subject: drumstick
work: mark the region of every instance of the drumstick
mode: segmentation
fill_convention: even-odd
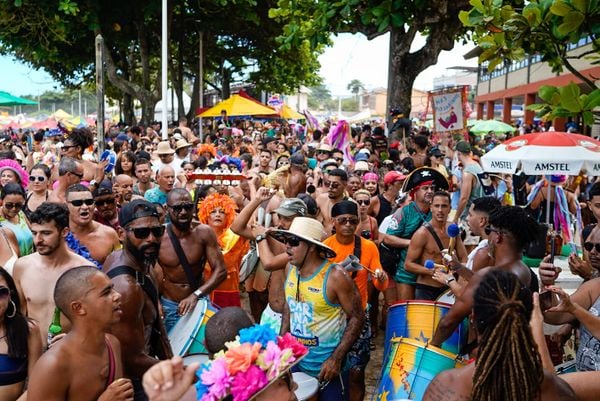
[[[455,246],[456,242],[456,239],[460,233],[460,231],[459,226],[455,223],[453,223],[449,225],[447,229],[447,233],[450,238],[449,246],[448,248],[448,252],[451,256],[454,251]]]
[[[446,272],[448,271],[447,267],[443,265],[437,264],[432,260],[429,259],[424,262],[424,267],[428,269],[433,269],[435,268],[440,269]]]
[[[265,210],[262,206],[258,208],[257,213],[257,224],[260,225],[264,225],[265,214]]]

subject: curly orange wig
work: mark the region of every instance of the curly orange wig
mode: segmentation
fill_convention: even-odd
[[[217,153],[215,146],[212,144],[199,144],[196,150],[196,154],[198,155],[202,155],[204,153],[209,153],[214,157],[212,158],[216,157]]]
[[[228,229],[230,227],[236,215],[236,204],[229,196],[215,193],[206,197],[198,206],[198,217],[201,223],[208,224],[208,219],[211,212],[217,208],[222,208],[225,212],[225,225]]]

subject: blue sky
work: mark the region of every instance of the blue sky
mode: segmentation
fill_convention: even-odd
[[[368,89],[387,86],[387,69],[388,57],[389,35],[385,35],[369,41],[362,35],[342,34],[334,38],[334,45],[326,50],[320,57],[321,67],[321,76],[333,95],[349,95],[346,85],[353,79],[359,79]],[[0,90],[16,95],[38,95],[47,90],[53,90],[57,85],[45,71],[35,70],[19,62],[8,56],[0,56],[0,70],[2,74],[0,81]],[[426,90],[431,89],[434,77],[442,75],[452,75],[446,68],[454,66],[476,66],[476,60],[465,61],[462,55],[471,49],[473,45],[464,46],[457,43],[451,52],[442,52],[436,66],[431,67],[419,75],[414,88]],[[418,37],[413,44],[412,50],[416,50],[425,43],[423,38]]]

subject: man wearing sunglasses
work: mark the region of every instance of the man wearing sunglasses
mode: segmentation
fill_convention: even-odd
[[[69,250],[65,238],[69,231],[69,212],[65,205],[56,203],[44,202],[31,214],[30,221],[36,252],[18,259],[14,266],[13,275],[18,290],[21,303],[25,307],[28,317],[38,322],[42,333],[42,341],[45,348],[47,341],[47,329],[50,325],[53,317],[55,306],[51,291],[60,275],[69,269],[78,266],[90,266],[91,262]]]
[[[331,211],[334,205],[346,199],[346,193],[345,191],[348,179],[347,173],[343,169],[335,168],[328,175],[325,184],[328,190],[326,194],[322,194],[317,197],[317,202],[320,212],[318,219],[325,226],[325,231],[328,235],[332,233],[333,223],[331,216]]]
[[[57,180],[57,185],[48,198],[48,202],[66,203],[66,189],[72,185],[80,183],[81,179],[83,178],[84,170],[83,165],[78,160],[68,157],[63,156],[60,161],[58,170],[59,176]]]
[[[368,301],[368,285],[369,273],[367,269],[374,272],[378,272],[378,279],[382,279],[386,276],[381,267],[378,249],[374,242],[360,237],[355,234],[359,221],[357,204],[349,200],[344,200],[334,205],[332,209],[332,217],[336,233],[322,242],[336,251],[337,257],[328,259],[332,262],[346,266],[350,266],[349,259],[350,255],[357,257],[363,268],[355,271],[356,266],[346,270],[354,270],[349,274],[358,288],[361,300],[362,309],[365,316],[365,321],[359,337],[352,347],[348,355],[350,373],[349,378],[349,392],[351,401],[362,401],[365,396],[365,370],[370,358],[370,346],[371,330],[367,305]]]
[[[94,215],[94,220],[102,224],[113,228],[118,234],[120,227],[118,220],[118,210],[114,194],[112,189],[112,185],[109,179],[105,179],[100,184],[93,192],[94,200],[96,208],[96,211]]]
[[[115,251],[108,257],[103,269],[111,279],[115,290],[122,295],[121,307],[123,311],[121,321],[112,326],[112,332],[121,342],[123,354],[124,376],[132,380],[135,392],[134,401],[147,400],[141,385],[141,379],[145,371],[161,359],[170,358],[172,354],[165,329],[159,311],[159,304],[155,265],[157,261],[162,237],[165,230],[159,221],[159,216],[155,206],[145,200],[134,200],[120,209],[119,222],[123,230],[123,249]]]
[[[93,195],[91,191],[86,187],[81,184],[75,184],[68,188],[66,194],[67,206],[69,210],[69,224],[70,232],[67,239],[72,250],[82,256],[88,251],[91,258],[101,266],[109,255],[116,249],[121,248],[119,237],[116,231],[102,224],[93,220],[95,208]],[[71,241],[71,237],[75,239],[75,241]]]
[[[206,225],[200,224],[192,228],[192,221],[194,214],[194,204],[190,195],[185,189],[176,188],[169,193],[166,207],[170,222],[161,241],[158,260],[164,277],[161,286],[161,301],[163,308],[165,328],[168,332],[175,325],[181,316],[193,311],[199,298],[209,294],[220,285],[227,275],[223,257],[220,251],[214,231]],[[205,262],[209,263],[213,273],[207,281],[203,282],[203,274]]]

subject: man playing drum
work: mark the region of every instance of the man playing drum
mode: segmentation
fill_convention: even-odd
[[[210,293],[226,278],[226,271],[222,255],[219,249],[214,231],[204,224],[200,224],[192,228],[192,221],[194,206],[190,194],[184,189],[177,188],[169,192],[167,200],[167,211],[171,222],[167,227],[161,242],[158,258],[162,273],[159,282],[165,327],[168,332],[177,322],[179,318],[193,310],[199,298]],[[213,274],[204,284],[202,276],[205,261],[213,268]]]
[[[451,240],[448,234],[448,216],[451,209],[451,200],[448,192],[438,191],[433,194],[431,205],[432,220],[420,227],[412,237],[406,258],[405,268],[408,273],[417,274],[415,299],[426,300],[436,300],[447,287],[448,283],[441,285],[431,277],[438,267],[432,268],[425,266],[426,260],[432,260],[437,266],[442,266],[442,249],[448,249]],[[458,258],[462,262],[466,261],[466,251],[459,235],[456,239],[456,250]],[[452,276],[447,280],[454,280]]]

